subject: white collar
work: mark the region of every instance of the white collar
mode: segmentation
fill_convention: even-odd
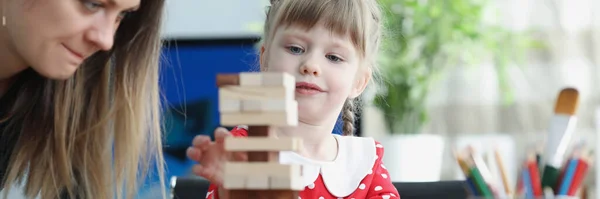
[[[331,194],[337,197],[346,197],[355,191],[359,186],[364,177],[372,173],[372,169],[377,158],[375,142],[372,138],[354,137],[348,136],[332,135],[336,138],[338,145],[338,153],[334,161],[318,161],[303,157],[297,153],[288,151],[284,151],[280,152],[280,163],[285,164],[298,164],[302,165],[302,172],[304,184],[309,189],[314,188],[314,184],[320,173],[325,186]]]

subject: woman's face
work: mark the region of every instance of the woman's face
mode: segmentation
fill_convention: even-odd
[[[0,0],[3,4],[1,12],[6,19],[6,27],[0,27],[7,37],[5,41],[6,46],[0,46],[0,48],[8,48],[9,55],[17,58],[19,62],[26,64],[42,75],[52,79],[65,79],[71,76],[86,58],[101,50],[108,51],[113,47],[114,35],[121,21],[126,14],[138,8],[141,0]]]

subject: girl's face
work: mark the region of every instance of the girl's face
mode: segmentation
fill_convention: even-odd
[[[86,58],[101,50],[108,51],[113,47],[114,35],[121,20],[129,11],[134,10],[140,5],[140,0],[7,0],[3,0],[2,14],[6,19],[6,26],[0,28],[0,53],[4,53],[0,57],[7,57],[15,60],[15,64],[31,67],[43,76],[54,79],[65,79],[71,76]]]
[[[362,63],[357,50],[347,35],[340,36],[331,32],[323,24],[318,24],[309,30],[293,26],[277,29],[274,36],[267,46],[263,47],[261,54],[262,68],[269,71],[286,72],[296,77],[296,99],[298,103],[300,122],[313,125],[334,124],[346,99],[356,97],[365,89],[370,77],[369,72]]]

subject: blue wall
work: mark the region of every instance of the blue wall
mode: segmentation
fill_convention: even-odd
[[[256,65],[256,54],[255,50],[251,44],[209,45],[187,45],[173,46],[165,48],[165,60],[163,60],[162,88],[168,103],[171,109],[167,112],[167,116],[172,116],[178,112],[185,113],[186,117],[184,127],[186,132],[176,132],[182,127],[177,125],[169,125],[174,129],[166,129],[175,131],[167,135],[174,135],[185,134],[188,136],[192,134],[210,134],[214,128],[218,126],[217,91],[215,79],[217,73],[232,73],[244,71],[248,71],[252,66]],[[185,140],[185,143],[181,143],[182,140],[172,140],[177,137],[170,136],[167,144],[181,144],[190,145],[191,139]],[[176,122],[182,122],[182,118],[178,118],[174,121],[169,121],[169,123]]]

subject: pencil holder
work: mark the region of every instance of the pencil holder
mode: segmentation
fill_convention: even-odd
[[[571,156],[566,158],[562,165],[554,164],[546,164],[542,161],[542,155],[533,153],[529,153],[517,172],[516,184],[509,183],[508,177],[504,171],[501,159],[496,152],[496,162],[499,172],[492,170],[484,159],[490,159],[478,156],[471,148],[467,154],[458,153],[455,155],[458,163],[465,175],[465,187],[468,193],[476,199],[481,198],[534,199],[586,199],[585,181],[590,163],[590,159],[589,150],[585,150],[580,147],[576,147],[573,151]]]

